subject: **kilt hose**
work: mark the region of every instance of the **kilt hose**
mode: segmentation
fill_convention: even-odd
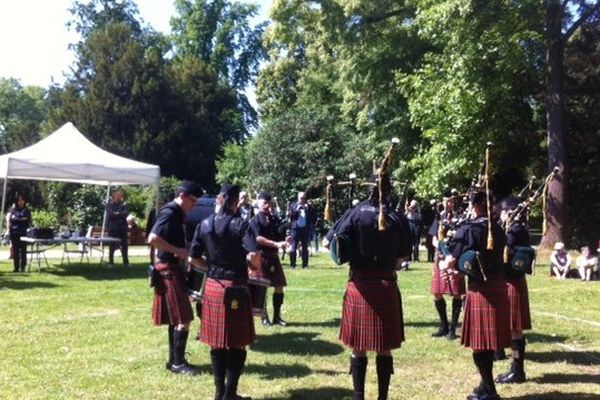
[[[510,346],[511,342],[510,325],[510,320],[506,280],[503,276],[488,276],[488,280],[484,282],[470,282],[468,291],[467,291],[461,337],[461,344],[466,347],[470,347],[474,351],[499,350]]]
[[[287,282],[277,250],[273,251],[263,251],[262,255],[263,261],[260,269],[257,270],[252,273],[252,277],[257,278],[267,279],[271,282],[270,287],[282,287],[287,286]]]
[[[187,324],[193,320],[193,310],[189,300],[186,287],[183,273],[178,265],[170,264],[158,263],[156,267],[160,274],[161,278],[161,283],[160,287],[155,287],[155,294],[153,304],[153,321],[155,325],[170,325]]]
[[[390,273],[379,271],[358,271],[354,270],[352,279],[348,282],[344,297],[341,326],[339,338],[347,346],[357,351],[381,351],[399,348],[405,339],[401,296],[397,285]]]
[[[460,274],[453,274],[448,281],[440,275],[439,262],[441,259],[440,253],[436,251],[434,258],[432,282],[431,285],[431,293],[435,295],[466,295],[465,277]]]
[[[213,348],[242,348],[254,342],[256,337],[251,309],[251,303],[250,294],[245,284],[229,280],[216,280],[208,277],[205,287],[202,303],[202,310],[200,334],[200,340]],[[237,309],[232,309],[229,304],[225,304],[225,298],[226,288],[233,286],[243,286],[246,290],[245,297]]]
[[[510,312],[510,325],[511,331],[521,331],[528,330],[532,328],[530,313],[530,307],[529,303],[527,282],[525,276],[523,276],[516,278],[507,280],[508,297]]]

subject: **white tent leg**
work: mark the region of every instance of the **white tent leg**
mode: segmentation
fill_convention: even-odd
[[[1,211],[2,214],[0,220],[0,232],[3,232],[5,219],[4,214],[5,207],[6,203],[7,180],[7,179],[6,175],[4,178],[3,189]]]
[[[107,189],[105,201],[105,209],[103,215],[103,220],[101,230],[101,237],[105,237],[105,229],[107,221],[107,216],[106,205],[107,205],[110,198],[110,191],[111,187],[110,182],[107,186]],[[104,243],[102,240],[100,243],[100,249],[103,259],[104,249]]]

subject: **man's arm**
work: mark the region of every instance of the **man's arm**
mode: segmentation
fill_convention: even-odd
[[[188,257],[188,253],[187,249],[177,247],[171,244],[161,237],[154,233],[149,234],[147,242],[156,248],[166,252],[172,253],[182,260],[186,260]]]

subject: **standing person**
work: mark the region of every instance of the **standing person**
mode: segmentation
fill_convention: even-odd
[[[281,308],[284,301],[284,288],[287,284],[286,278],[279,257],[279,249],[285,250],[289,242],[289,238],[283,241],[277,241],[277,219],[272,215],[271,208],[271,202],[272,198],[269,193],[263,192],[259,195],[257,202],[258,206],[258,212],[252,219],[245,239],[246,249],[260,252],[262,256],[262,263],[260,268],[255,272],[253,277],[261,278],[270,280],[271,286],[275,288],[272,299],[273,309],[273,319],[271,324],[267,312],[262,318],[262,323],[265,327],[274,324],[286,327],[287,323],[281,316]]]
[[[216,391],[214,400],[240,400],[250,398],[237,395],[237,386],[245,364],[247,354],[246,346],[254,342],[255,336],[250,295],[247,287],[248,279],[248,269],[246,261],[246,250],[242,247],[243,239],[248,228],[248,221],[241,216],[238,210],[239,194],[239,186],[224,184],[221,189],[223,204],[219,211],[202,221],[196,228],[190,251],[190,262],[198,267],[207,266],[208,270],[202,304],[200,340],[211,347],[210,353]]]
[[[155,325],[168,325],[169,343],[169,359],[165,367],[172,372],[193,375],[198,373],[197,369],[186,361],[185,352],[189,331],[189,325],[193,318],[193,311],[188,298],[184,277],[184,270],[181,264],[185,265],[188,258],[188,252],[185,239],[184,224],[185,213],[192,209],[203,192],[202,188],[194,182],[184,181],[177,190],[175,199],[160,209],[156,217],[155,223],[148,238],[148,243],[156,248],[158,261],[155,267],[160,277],[160,283],[154,287],[155,293],[153,305],[153,320]]]
[[[470,198],[473,211],[473,219],[458,228],[451,249],[451,253],[440,265],[445,274],[456,274],[457,260],[469,250],[477,252],[477,260],[481,261],[487,280],[480,281],[469,276],[461,338],[461,344],[472,349],[474,362],[481,377],[481,382],[466,399],[469,400],[493,400],[500,399],[496,391],[493,373],[494,351],[510,346],[509,308],[506,282],[503,261],[503,253],[506,237],[500,226],[486,217],[486,193],[476,192]],[[488,236],[488,224],[492,224],[493,249],[487,250]]]
[[[421,230],[422,218],[418,208],[418,202],[413,199],[410,203],[408,208],[406,211],[406,216],[408,220],[411,235],[412,245],[412,249],[411,260],[418,262],[419,260],[419,247],[421,235]]]
[[[423,208],[422,213],[422,225],[425,238],[425,246],[427,250],[427,262],[434,262],[435,252],[435,248],[433,245],[433,236],[429,232],[429,230],[437,216],[437,205],[436,200],[432,199],[429,203],[428,207]]]
[[[311,211],[309,210],[310,206],[306,201],[306,196],[305,192],[299,192],[297,196],[297,202],[293,202],[288,209],[288,215],[291,225],[292,245],[290,255],[290,262],[291,268],[296,268],[297,249],[300,244],[301,246],[302,268],[307,268],[309,263],[309,251],[308,247],[311,233],[310,220]]]
[[[378,385],[378,400],[387,400],[389,385],[393,369],[393,357],[390,350],[400,347],[405,338],[401,295],[397,285],[395,269],[400,268],[402,262],[409,256],[411,249],[410,231],[406,217],[389,206],[392,185],[385,177],[382,186],[385,208],[385,230],[378,230],[378,219],[380,211],[378,187],[372,188],[369,199],[348,210],[334,226],[333,230],[338,236],[347,237],[351,249],[349,279],[344,297],[340,337],[343,343],[353,351],[350,363],[355,400],[365,400],[365,380],[368,361],[367,351],[376,351],[376,366]],[[323,244],[329,248],[329,243],[326,237]],[[378,179],[374,177],[370,181]]]
[[[440,325],[438,331],[433,333],[431,337],[447,337],[448,341],[456,339],[456,330],[463,303],[462,298],[466,293],[464,277],[458,274],[447,275],[443,277],[440,270],[440,263],[445,257],[442,251],[449,241],[454,233],[453,228],[456,217],[454,199],[456,198],[449,192],[444,193],[443,203],[444,209],[433,222],[428,232],[432,237],[432,243],[436,250],[434,259],[431,289],[434,299],[434,305],[440,320]],[[448,320],[444,295],[450,295],[452,298],[452,304],[451,321],[449,324]]]
[[[117,247],[119,247],[122,255],[123,261],[125,267],[130,267],[128,256],[128,231],[127,216],[129,215],[129,211],[124,201],[124,193],[122,189],[118,189],[113,193],[112,200],[107,203],[106,207],[108,236],[121,239],[119,244],[109,244],[109,262],[108,267],[110,268],[114,267],[114,254]]]
[[[532,329],[531,321],[527,281],[524,273],[513,271],[507,268],[507,291],[509,303],[511,339],[512,361],[509,371],[499,375],[496,379],[496,383],[523,383],[526,379],[524,368],[525,347],[526,342],[522,331]],[[530,246],[530,235],[523,216],[521,220],[513,222],[508,229],[506,244],[509,256],[513,254],[517,246]],[[500,201],[501,214],[500,219],[504,224],[509,223],[508,218],[519,205],[519,200],[513,196]]]
[[[26,205],[26,197],[22,194],[17,194],[16,200],[14,205],[10,211],[8,218],[9,224],[8,229],[12,248],[13,262],[13,272],[25,272],[27,261],[27,243],[22,241],[21,242],[21,237],[27,235],[27,230],[31,224],[32,216],[30,211]]]
[[[253,216],[254,215],[252,206],[249,201],[247,192],[243,191],[241,191],[239,195],[240,203],[239,209],[241,217],[246,221],[249,221]]]

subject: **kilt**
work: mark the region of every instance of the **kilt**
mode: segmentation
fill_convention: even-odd
[[[279,256],[277,251],[269,252],[263,251],[262,257],[264,258],[260,269],[252,272],[251,277],[255,278],[269,279],[271,283],[270,287],[282,287],[287,286],[287,282]]]
[[[508,302],[506,279],[502,276],[491,275],[486,282],[470,282],[466,297],[466,301],[461,336],[461,344],[471,348],[475,351],[494,350],[502,349],[510,346],[511,341],[510,324],[510,312]]]
[[[507,280],[508,297],[510,312],[510,325],[511,331],[520,331],[532,329],[531,321],[527,282],[525,276],[522,276],[514,279]]]
[[[251,308],[251,302],[250,295],[245,284],[229,280],[216,280],[208,277],[205,287],[202,303],[202,310],[200,334],[200,340],[205,343],[214,348],[241,348],[254,342],[256,337],[254,327],[254,323]],[[242,286],[246,288],[245,300],[236,311],[225,305],[225,288],[233,286]]]
[[[183,274],[179,266],[172,264],[168,264],[158,263],[156,267],[160,271],[161,279],[161,288],[155,288],[155,294],[153,304],[153,321],[155,325],[170,325],[187,324],[193,320],[193,311],[188,296]]]
[[[452,293],[455,295],[463,295],[466,293],[465,278],[460,274],[454,274],[450,277],[449,282],[441,276],[438,264],[441,258],[440,252],[436,252],[434,258],[433,273],[431,287],[431,293],[435,295],[451,295]]]
[[[383,276],[388,273],[380,271],[364,272],[355,270],[352,278],[348,283],[344,298],[340,333],[339,338],[348,347],[358,351],[383,351],[400,347],[401,343],[405,340],[401,296],[397,285],[391,276]]]

